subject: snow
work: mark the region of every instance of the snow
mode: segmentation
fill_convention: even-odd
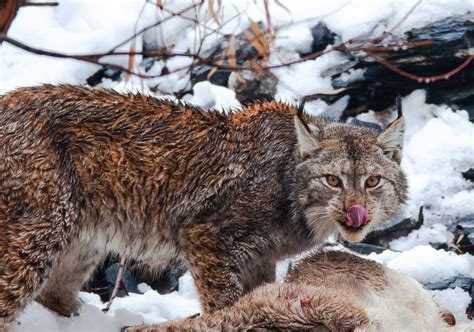
[[[390,250],[368,256],[394,269],[408,274],[421,282],[437,281],[460,274],[474,277],[474,257],[468,254],[459,255],[430,247],[428,243],[451,242],[452,236],[446,229],[457,217],[474,214],[474,192],[472,183],[462,178],[461,173],[474,165],[474,128],[465,111],[455,111],[445,106],[426,104],[426,91],[418,90],[403,99],[407,128],[402,166],[407,174],[410,185],[409,199],[403,216],[415,218],[421,205],[425,207],[425,225],[407,236],[390,242]],[[106,52],[135,32],[173,14],[158,12],[154,1],[116,0],[61,0],[58,7],[22,7],[9,30],[9,36],[32,46],[72,54]],[[275,45],[269,59],[270,65],[300,59],[299,52],[309,52],[312,40],[310,27],[322,21],[345,41],[351,38],[375,36],[394,27],[417,1],[374,0],[358,1],[337,0],[327,1],[280,0],[270,3],[271,18],[277,29]],[[84,304],[78,317],[62,318],[35,303],[30,304],[21,317],[17,331],[118,331],[121,326],[143,323],[153,323],[190,315],[200,311],[198,296],[191,275],[187,273],[179,279],[179,291],[162,296],[145,285],[140,285],[141,294],[133,294],[128,297],[116,299],[108,313],[102,313],[104,305],[96,294],[80,293]],[[104,80],[101,85],[119,91],[137,91],[161,97],[173,98],[172,93],[186,89],[193,91],[182,99],[205,108],[227,109],[241,107],[233,91],[204,81],[191,86],[190,75],[186,68],[192,59],[185,57],[178,57],[154,63],[148,74],[159,75],[165,68],[171,75],[146,80],[132,76],[118,82]],[[94,64],[30,54],[5,43],[0,46],[0,94],[18,87],[47,83],[64,83],[81,84],[101,67]],[[272,70],[279,80],[275,99],[293,102],[306,95],[333,91],[330,78],[324,75],[325,70],[344,61],[343,55],[331,51],[318,58],[292,66]],[[204,39],[201,54],[205,55],[222,38],[204,26],[197,26],[190,20],[175,17],[146,33],[146,42],[178,52],[196,51]],[[474,8],[474,0],[449,0],[449,7],[444,0],[426,0],[394,31],[401,32],[430,23],[451,15],[462,14]],[[266,21],[261,1],[224,0],[222,9],[224,34],[239,33],[250,21]],[[443,307],[451,310],[460,322],[467,321],[465,310],[470,301],[469,293],[458,288],[431,292]],[[347,104],[348,99],[341,99],[330,106],[318,99],[306,103],[308,113],[337,117]],[[167,10],[178,13],[193,3],[188,0],[164,1]],[[290,265],[299,257],[279,262],[277,269],[277,281],[283,279]],[[211,28],[216,28],[217,24],[204,6],[196,15]],[[115,56],[103,60],[127,66],[128,56]],[[357,117],[361,120],[379,122],[372,111]],[[341,79],[348,80],[357,79],[363,72],[355,70]],[[136,56],[133,70],[144,73],[144,68],[140,66],[141,56]],[[126,41],[118,50],[128,51],[133,45]],[[134,39],[136,49],[141,49],[142,38]],[[185,16],[192,18],[195,12],[190,9]]]
[[[330,77],[323,78],[321,75],[325,70],[337,63],[342,62],[343,58],[342,55],[336,52],[332,52],[323,55],[315,59],[292,65],[294,66],[278,68],[271,71],[279,78],[278,93],[278,97],[282,100],[286,100],[290,101],[298,99],[302,96],[333,91]],[[292,60],[288,55],[285,59],[287,63]],[[271,59],[270,64],[275,62]],[[307,74],[311,72],[311,76]]]
[[[463,111],[455,112],[444,106],[427,105],[424,100],[425,91],[414,91],[404,102],[404,106],[410,112],[406,112],[407,129],[406,144],[404,150],[405,156],[402,166],[407,173],[410,186],[410,206],[412,213],[424,204],[427,213],[432,216],[431,221],[450,223],[454,217],[474,213],[474,192],[472,183],[463,178],[461,172],[465,171],[474,165],[474,124],[470,123],[467,112]]]
[[[125,326],[141,324],[143,321],[142,315],[134,314],[125,309],[117,309],[113,314],[109,315],[104,314],[100,309],[93,305],[89,304],[84,304],[81,308],[79,315],[74,317],[68,318],[61,317],[44,308],[39,304],[33,301],[27,308],[20,318],[20,325],[16,326],[16,331],[20,332],[30,332],[47,331],[53,332],[68,331],[72,332],[87,331],[101,332],[106,331],[118,331]]]
[[[426,245],[420,245],[403,252],[395,252],[390,250],[386,250],[379,254],[371,254],[367,257],[384,264],[388,267],[407,274],[411,276],[420,282],[425,283],[439,281],[454,276],[462,274],[463,275],[474,277],[474,256],[467,254],[458,255],[454,253],[443,250],[438,250]]]
[[[375,260],[394,270],[405,273],[422,283],[426,283],[439,281],[459,275],[474,277],[474,256],[468,254],[458,255],[452,252],[448,252],[444,250],[438,250],[426,245],[421,245],[402,252],[395,252],[390,250],[386,250],[380,254],[371,254],[366,257]],[[466,309],[471,300],[469,294],[459,288],[436,291],[430,291],[442,308],[450,310],[455,316],[458,323],[465,323],[469,321],[466,314]]]
[[[197,293],[189,271],[179,279],[179,292],[173,292],[162,296],[145,284],[139,284],[139,289],[145,293],[137,294],[130,293],[130,297],[116,298],[107,313],[102,312],[106,305],[100,301],[100,297],[95,294],[80,292],[80,299],[85,303],[81,308],[78,316],[68,318],[60,317],[35,302],[31,303],[19,319],[21,325],[17,326],[16,331],[21,332],[36,332],[41,331],[56,332],[68,331],[72,332],[79,331],[117,331],[125,326],[159,323],[167,320],[190,316],[201,311]]]
[[[240,102],[236,99],[235,94],[232,90],[219,86],[212,84],[208,81],[204,81],[195,84],[193,88],[193,97],[185,98],[184,100],[195,105],[205,108],[209,109],[214,108],[219,109],[228,108],[232,109],[241,107]]]
[[[453,239],[453,235],[447,230],[447,226],[442,224],[437,223],[430,226],[423,226],[418,230],[413,231],[408,235],[394,240],[389,243],[389,247],[393,250],[400,251],[405,251],[413,248],[417,246],[422,245],[442,243],[450,243]]]
[[[468,293],[462,289],[458,287],[453,289],[439,290],[434,290],[429,292],[433,295],[435,300],[442,308],[449,309],[456,319],[456,323],[463,323],[468,322],[467,315],[465,309],[471,301],[471,299]]]

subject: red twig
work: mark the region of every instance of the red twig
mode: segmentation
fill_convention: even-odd
[[[372,53],[367,54],[376,61],[402,76],[410,79],[415,80],[421,83],[422,82],[428,83],[433,82],[444,79],[448,79],[452,76],[458,73],[467,66],[469,65],[474,58],[474,55],[469,55],[463,63],[458,66],[447,73],[438,75],[430,76],[421,76],[414,74],[408,72],[395,66],[387,61],[381,57]]]

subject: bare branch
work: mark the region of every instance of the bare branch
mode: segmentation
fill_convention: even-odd
[[[45,7],[54,7],[59,5],[59,3],[57,2],[33,2],[27,1],[20,6],[24,7],[28,6]]]
[[[106,54],[110,54],[112,53],[118,48],[125,45],[137,37],[145,32],[162,24],[168,21],[174,17],[182,17],[183,14],[192,9],[196,8],[202,4],[204,0],[201,0],[188,7],[176,13],[170,13],[170,16],[167,17],[152,24],[147,26],[135,33],[131,36],[115,46]]]
[[[109,301],[103,311],[106,312],[110,309],[111,306],[113,301],[117,295],[119,289],[121,284],[123,281],[123,277],[125,270],[126,262],[126,258],[127,257],[123,256],[120,259],[119,267],[118,269],[116,278],[114,288]]]

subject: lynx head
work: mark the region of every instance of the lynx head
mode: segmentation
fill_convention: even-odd
[[[300,159],[296,172],[297,176],[297,192],[299,204],[313,233],[319,236],[327,235],[338,229],[343,237],[350,242],[361,241],[371,229],[387,221],[398,212],[406,198],[407,182],[400,166],[402,151],[404,128],[404,119],[400,112],[398,118],[382,132],[346,124],[323,121],[309,118],[308,125],[299,112],[294,119]]]

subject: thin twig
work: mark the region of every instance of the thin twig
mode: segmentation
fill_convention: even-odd
[[[125,269],[126,263],[126,258],[127,257],[123,256],[120,259],[119,267],[118,269],[116,278],[114,288],[109,301],[103,311],[106,312],[110,309],[111,306],[113,301],[116,297],[121,284],[123,283],[123,277]]]
[[[57,2],[26,2],[21,5],[23,7],[29,6],[34,7],[32,6],[39,7],[54,7],[59,5],[59,3]]]
[[[407,20],[407,19],[415,10],[422,2],[422,0],[418,0],[406,13],[399,21],[399,22],[394,25],[390,30],[389,33],[392,33],[401,26],[401,24]]]
[[[120,47],[126,45],[126,44],[147,31],[160,25],[173,18],[177,16],[182,17],[181,14],[182,15],[186,12],[199,6],[203,3],[204,0],[200,0],[192,5],[187,7],[180,11],[176,13],[170,13],[170,16],[169,16],[151,24],[143,28],[135,33],[131,36],[126,39],[113,47],[110,51],[106,53],[108,55],[114,53],[115,50]]]

